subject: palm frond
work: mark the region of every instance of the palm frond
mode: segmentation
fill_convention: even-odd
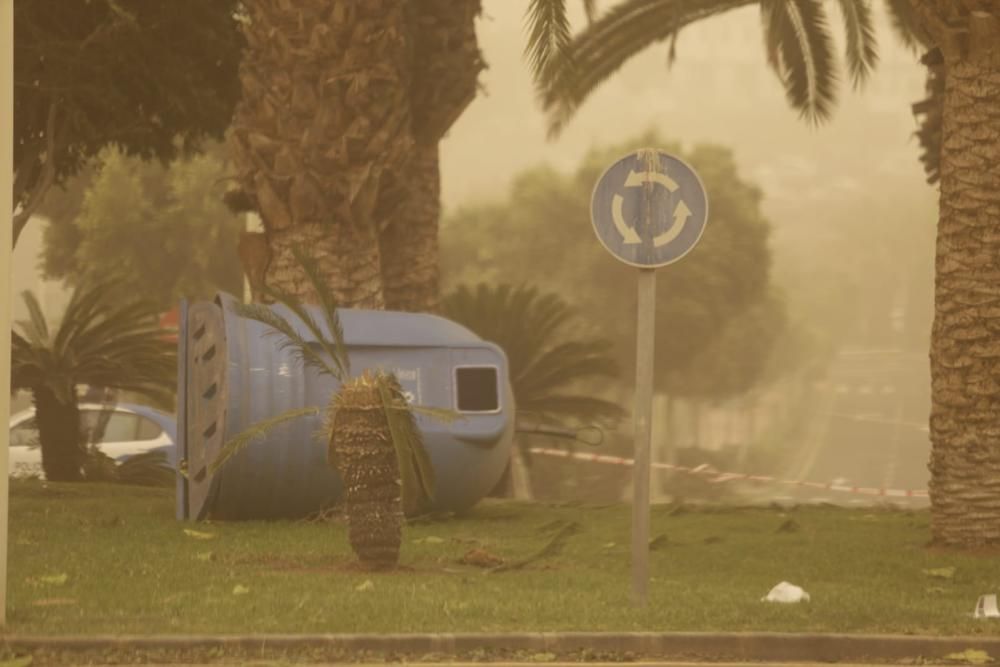
[[[830,118],[836,99],[836,72],[832,41],[821,0],[760,0],[768,61],[779,77],[791,106],[812,122],[817,123]]]
[[[172,486],[176,481],[176,472],[168,464],[165,454],[161,451],[150,451],[132,456],[117,466],[115,479],[118,483],[134,485],[164,487]]]
[[[552,66],[534,75],[541,103],[549,118],[550,135],[557,135],[591,93],[631,58],[651,45],[676,35],[679,30],[692,23],[754,3],[758,0],[626,0],[609,9],[573,39],[569,46],[566,58],[553,60]]]
[[[535,363],[519,370],[517,374],[512,376],[512,382],[520,391],[520,398],[525,398],[550,391],[565,384],[585,378],[616,378],[619,373],[618,365],[612,354],[612,342],[601,339],[584,341],[572,340],[549,347]]]
[[[26,290],[21,294],[29,313],[30,321],[22,324],[22,329],[27,337],[35,344],[39,345],[43,345],[47,344],[50,335],[47,323],[40,304],[34,293],[29,290]]]
[[[227,441],[223,446],[215,460],[210,463],[208,469],[208,474],[214,474],[230,459],[255,440],[263,437],[278,426],[305,416],[313,416],[321,414],[321,410],[316,407],[305,407],[292,409],[278,415],[257,422]]]
[[[423,415],[440,422],[448,424],[465,419],[465,416],[451,409],[443,408],[435,408],[427,406],[414,405],[410,405],[409,409],[416,414]]]
[[[377,377],[376,382],[389,428],[392,441],[396,452],[402,487],[401,489],[404,514],[412,517],[434,501],[435,487],[434,471],[420,433],[417,428],[411,412],[402,397],[398,381],[392,376],[381,374]]]
[[[39,305],[32,295],[25,295],[31,319],[24,327],[29,340],[18,336],[13,347],[12,375],[15,383],[24,388],[47,386],[66,400],[73,400],[72,389],[79,384],[122,389],[146,395],[164,403],[171,400],[176,379],[176,347],[164,338],[151,305],[138,299],[111,299],[111,279],[82,283],[74,290],[58,328],[54,333],[49,330]]]
[[[329,334],[332,338],[332,343],[324,336],[320,336],[321,342],[341,372],[341,377],[346,378],[350,376],[350,364],[344,337],[342,325],[337,312],[338,307],[336,298],[328,284],[323,278],[317,260],[298,248],[293,248],[293,255],[299,263],[316,293],[319,303]]]
[[[571,39],[570,29],[565,0],[530,0],[526,18],[529,36],[525,54],[528,58],[531,69],[536,78],[540,77],[558,61],[562,67],[572,66],[567,56]]]
[[[464,285],[442,298],[442,311],[445,316],[464,325],[481,337],[499,345],[507,355],[509,374],[514,395],[519,411],[542,402],[582,380],[616,377],[618,370],[611,343],[603,339],[582,337],[578,334],[567,334],[575,316],[575,310],[557,295],[542,293],[533,287],[504,285],[494,286],[481,284],[474,288]],[[550,402],[554,417],[577,416],[576,407],[587,405],[609,415],[616,411],[605,402],[595,398],[593,403]],[[568,412],[559,412],[564,406]]]
[[[878,61],[877,45],[872,10],[869,0],[838,0],[843,16],[846,32],[846,58],[848,69],[855,87],[861,87]]]
[[[940,49],[934,48],[922,57],[921,62],[926,66],[926,98],[912,105],[912,110],[919,124],[916,134],[921,147],[920,160],[924,167],[927,183],[934,184],[940,180],[940,163],[942,136],[943,104],[945,89],[944,61]]]
[[[597,4],[596,0],[583,0],[583,6],[585,14],[587,18],[588,23],[592,23],[595,19],[597,15]]]
[[[907,48],[916,53],[933,46],[933,41],[923,28],[920,20],[916,15],[911,4],[911,0],[885,0],[892,27],[901,43]]]
[[[338,379],[338,371],[329,365],[322,355],[318,353],[313,346],[298,333],[288,320],[280,316],[267,306],[260,304],[253,304],[233,303],[231,308],[238,316],[256,321],[266,325],[272,330],[265,335],[279,335],[284,338],[279,343],[279,349],[290,351],[295,359],[304,365],[315,369],[319,372]]]
[[[547,420],[552,419],[559,420],[569,417],[581,420],[607,420],[615,424],[627,415],[627,411],[617,403],[603,399],[588,396],[576,395],[550,394],[518,402],[518,413],[537,415],[540,420]]]

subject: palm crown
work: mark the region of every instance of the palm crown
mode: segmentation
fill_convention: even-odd
[[[570,34],[565,0],[532,0],[528,13],[528,55],[543,108],[549,115],[551,133],[558,133],[588,96],[606,79],[632,57],[657,42],[671,39],[671,61],[678,32],[692,23],[750,5],[759,5],[768,62],[781,82],[791,106],[812,122],[828,120],[835,106],[839,73],[827,14],[823,0],[624,0],[595,18],[593,2],[584,2],[591,21],[576,37]],[[846,33],[845,60],[853,85],[861,87],[878,60],[871,0],[836,0]],[[908,0],[885,0],[894,26],[906,43],[913,45],[926,43],[914,19]]]

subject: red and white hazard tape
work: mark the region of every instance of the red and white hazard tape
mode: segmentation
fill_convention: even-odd
[[[856,487],[838,484],[778,479],[772,476],[753,475],[741,473],[719,472],[706,463],[693,468],[658,462],[651,462],[651,468],[668,470],[700,475],[708,477],[710,482],[717,483],[739,480],[745,480],[757,482],[765,482],[841,492],[875,496],[896,497],[928,497],[927,490],[911,490],[885,489],[866,487]],[[615,465],[632,466],[635,460],[614,456],[574,452],[559,449],[539,448],[530,448],[530,453]]]

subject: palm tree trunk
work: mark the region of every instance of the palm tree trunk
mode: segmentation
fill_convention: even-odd
[[[960,546],[1000,544],[1000,376],[996,360],[1000,359],[1000,172],[1000,48],[1000,8],[972,20],[966,44],[943,48],[946,74],[941,151],[941,186],[936,265],[935,310],[931,347],[932,405],[930,428],[932,444],[930,494],[932,506],[931,530],[936,543]],[[925,12],[933,12],[933,3],[919,2]]]
[[[381,278],[383,282],[385,305],[387,309],[414,312],[439,312],[440,303],[438,227],[441,212],[440,193],[439,144],[435,141],[429,144],[421,143],[416,145],[411,163],[412,181],[405,206],[394,223],[389,225],[379,237],[382,265]]]
[[[439,143],[451,126],[475,97],[479,72],[484,68],[475,33],[475,20],[481,10],[481,0],[419,0],[415,4],[414,34],[415,40],[415,71],[411,98],[413,130],[416,139],[404,200],[395,219],[384,228],[379,239],[382,256],[382,270],[386,307],[395,310],[422,312],[437,312],[440,306],[438,232],[440,213],[440,186]]]
[[[399,184],[405,182],[413,142],[409,101],[412,65],[408,3],[404,0],[368,0],[351,3],[329,0],[305,3],[282,0],[247,0],[244,27],[248,44],[240,70],[243,95],[235,113],[228,139],[242,189],[262,218],[269,252],[265,262],[264,282],[310,302],[314,298],[290,252],[296,244],[321,259],[321,269],[342,306],[378,308],[383,305],[377,232],[391,221],[401,200]]]
[[[64,403],[59,400],[54,392],[46,388],[35,388],[33,392],[42,458],[42,467],[47,480],[55,482],[74,482],[82,480],[82,468],[84,461],[84,452],[81,441],[78,406],[75,402]]]

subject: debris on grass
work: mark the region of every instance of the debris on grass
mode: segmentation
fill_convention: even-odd
[[[196,554],[196,558],[200,561],[204,561],[206,562],[211,561],[215,561],[216,559],[214,552],[210,551],[205,552],[201,552]]]
[[[77,604],[77,600],[74,598],[47,598],[35,600],[30,605],[40,607],[55,606],[68,606]],[[4,664],[5,663],[0,663],[0,667]]]
[[[485,568],[494,568],[503,565],[504,559],[483,549],[479,548],[474,548],[467,552],[458,562],[462,564]]]
[[[997,594],[987,594],[979,596],[974,613],[974,618],[1000,618],[1000,609],[998,609]]]
[[[355,591],[364,592],[374,590],[375,587],[373,581],[369,579],[363,582],[355,587]]]
[[[415,544],[441,544],[445,542],[445,539],[435,536],[426,536],[426,537],[414,539],[413,542]]]
[[[944,657],[945,660],[966,664],[980,665],[989,663],[994,660],[989,654],[982,650],[969,648],[964,651],[949,654]]]
[[[560,553],[569,537],[579,532],[580,528],[580,524],[574,521],[568,523],[561,528],[542,549],[526,558],[506,564],[500,565],[491,569],[490,572],[497,572],[508,571],[522,568],[534,562]]]
[[[191,529],[183,529],[184,534],[195,539],[206,540],[214,538],[216,536],[212,533],[208,533]]]
[[[948,579],[952,579],[956,572],[956,568],[953,566],[939,568],[927,569],[922,570],[923,573],[928,576],[933,578]]]
[[[32,656],[24,656],[20,657],[17,657],[0,661],[0,667],[28,667],[32,664],[33,660]]]
[[[241,584],[237,584],[233,589],[232,594],[235,595],[244,595],[249,593],[250,591],[249,587],[245,586]]]
[[[785,581],[782,581],[771,589],[771,590],[761,601],[785,603],[795,603],[803,601],[810,601],[810,595],[800,587]]]
[[[59,586],[64,585],[68,580],[68,574],[63,573],[52,575],[45,575],[38,577],[37,581],[43,584]]]

